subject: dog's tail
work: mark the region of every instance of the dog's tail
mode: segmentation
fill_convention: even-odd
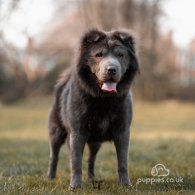
[[[52,108],[50,112],[50,119],[51,117],[54,122],[55,120],[55,123],[59,125],[59,127],[65,131],[65,126],[64,128],[63,123],[60,115],[61,105],[61,97],[63,90],[66,86],[71,76],[71,69],[69,68],[65,70],[59,77],[55,86],[55,97]]]
[[[72,68],[68,67],[70,68],[68,68],[61,74],[60,75],[55,86],[55,89],[56,97],[60,95],[62,92],[62,91],[68,82],[71,76]]]

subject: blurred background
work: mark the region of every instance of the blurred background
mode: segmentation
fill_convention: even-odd
[[[195,100],[195,28],[193,19],[195,16],[193,9],[195,5],[193,0],[188,0],[188,4],[183,0],[85,0],[34,0],[30,1],[26,0],[0,0],[0,102],[9,103],[34,95],[41,96],[50,95],[53,91],[55,82],[59,73],[70,65],[79,39],[83,32],[92,27],[96,27],[108,31],[114,29],[121,28],[132,29],[138,37],[138,43],[141,66],[141,73],[135,81],[134,92],[136,98],[153,101],[164,100],[166,99]]]
[[[140,194],[146,194],[146,190],[155,191],[157,195],[161,191],[166,191],[166,194],[178,194],[186,190],[195,191],[195,106],[194,102],[195,98],[195,0],[189,0],[61,0],[0,0],[0,194],[65,194],[70,194],[67,190],[70,172],[68,157],[68,151],[66,147],[62,148],[57,175],[57,180],[49,182],[46,177],[49,155],[47,124],[48,110],[52,103],[54,86],[58,75],[71,64],[80,36],[88,29],[92,27],[99,28],[107,31],[119,28],[132,29],[137,36],[141,68],[141,74],[137,76],[133,85],[134,101],[134,117],[131,129],[131,140],[129,158],[130,158],[129,167],[133,188],[139,189]],[[97,179],[103,179],[101,194],[129,194],[129,190],[118,187],[116,170],[117,164],[114,146],[110,143],[105,143],[98,154],[96,168]],[[151,172],[152,167],[159,163],[171,171],[169,177],[175,178],[182,177],[184,182],[178,183],[157,183],[150,185],[136,183],[138,178],[152,177]],[[98,190],[93,189],[86,179],[87,171],[87,154],[84,154],[83,172],[86,194],[98,194]]]

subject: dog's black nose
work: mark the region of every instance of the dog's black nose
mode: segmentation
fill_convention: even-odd
[[[109,75],[115,75],[116,73],[116,68],[114,67],[109,67],[108,66],[107,71]]]

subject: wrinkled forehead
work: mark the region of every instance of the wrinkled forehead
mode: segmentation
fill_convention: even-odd
[[[111,51],[109,52],[116,50],[126,51],[127,49],[120,40],[116,39],[116,38],[109,34],[107,34],[107,35],[104,39],[97,43],[93,45],[93,47],[91,48],[92,53],[99,51]]]

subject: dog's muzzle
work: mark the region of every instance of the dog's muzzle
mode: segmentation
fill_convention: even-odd
[[[118,59],[115,58],[111,56],[109,56],[105,58],[100,62],[100,70],[98,79],[99,79],[101,84],[100,87],[102,91],[112,93],[117,93],[117,84],[119,81],[121,77],[121,67],[119,62]]]

